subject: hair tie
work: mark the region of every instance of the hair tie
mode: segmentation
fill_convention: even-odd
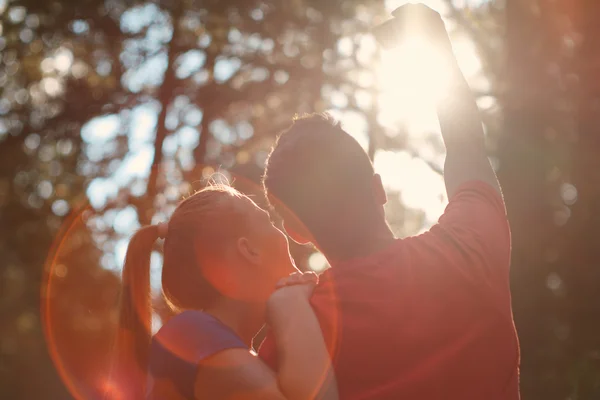
[[[159,238],[163,239],[167,237],[166,236],[168,231],[168,223],[166,222],[164,222],[157,225],[158,234]]]

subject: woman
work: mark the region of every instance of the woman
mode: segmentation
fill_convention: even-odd
[[[273,226],[268,215],[246,196],[227,186],[212,186],[196,193],[179,204],[168,223],[143,227],[132,238],[127,251],[123,273],[123,293],[113,376],[114,398],[129,399],[296,399],[337,399],[337,392],[328,355],[318,322],[308,302],[312,290],[311,275],[289,275],[297,271],[289,255],[288,243],[284,234]],[[164,238],[164,258],[162,274],[162,289],[167,302],[179,311],[151,338],[151,318],[149,268],[151,253],[159,236]],[[266,321],[274,331],[280,356],[280,368],[276,375],[250,350],[252,339]]]

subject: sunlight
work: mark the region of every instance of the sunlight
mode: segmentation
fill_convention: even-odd
[[[121,122],[118,115],[104,115],[106,116],[97,117],[90,120],[81,128],[81,135],[85,142],[92,144],[102,145],[109,141],[113,140],[117,136]]]
[[[460,68],[462,72],[468,79],[473,77],[480,73],[482,69],[482,64],[473,41],[465,37],[461,37],[451,41],[453,50]]]
[[[143,146],[140,150],[126,156],[116,173],[112,177],[118,181],[126,182],[126,179],[137,176],[144,178],[149,174],[150,168],[153,160],[154,152],[153,146],[148,144]]]
[[[54,67],[59,74],[63,75],[67,73],[71,67],[73,63],[73,55],[71,51],[61,46],[56,52],[54,56]]]
[[[440,175],[435,172],[421,159],[413,157],[405,151],[396,152],[380,150],[375,154],[374,165],[376,171],[381,175],[384,186],[389,191],[399,193],[402,199],[402,203],[408,208],[423,211],[425,216],[424,226],[420,228],[428,228],[436,222],[447,204],[443,179]],[[408,232],[414,234],[418,232]]]
[[[425,156],[429,162],[441,167],[443,159],[439,149],[443,148],[441,135],[434,135],[440,131],[434,104],[450,94],[451,74],[450,66],[441,52],[423,38],[411,37],[394,48],[381,51],[380,64],[374,69],[380,93],[378,99],[380,110],[378,117],[379,122],[388,128],[389,135],[395,135],[399,132],[407,135],[407,144],[412,152],[398,151],[376,151],[374,163],[376,171],[381,174],[386,189],[400,194],[403,204],[410,209],[423,210],[425,218],[424,224],[418,232],[407,232],[413,234],[421,232],[435,223],[447,204],[443,178],[421,159],[412,155]],[[482,73],[482,65],[473,42],[466,37],[458,35],[452,38],[453,51],[462,72],[468,80],[473,79]]]
[[[322,272],[327,269],[329,265],[327,260],[323,254],[319,252],[315,252],[309,256],[308,263],[311,270],[315,272]]]
[[[381,118],[386,125],[401,122],[408,125],[418,125],[429,130],[433,122],[437,125],[437,117],[433,115],[435,103],[448,95],[452,77],[449,61],[439,49],[425,38],[417,35],[401,40],[396,47],[388,49],[381,49],[379,64],[375,67],[375,74],[378,86],[380,90],[379,102],[382,112]],[[473,41],[462,33],[458,33],[451,36],[453,53],[462,72],[468,80],[472,81],[482,73],[482,64]],[[423,2],[442,12],[442,7],[434,1]]]
[[[399,125],[404,127],[405,133],[409,138],[409,146],[418,154],[426,154],[436,150],[430,142],[431,133],[440,131],[435,110],[435,102],[447,94],[450,81],[450,71],[440,53],[422,38],[414,37],[395,48],[382,52],[380,65],[376,71],[380,92],[379,102],[381,109],[381,122],[396,131]],[[420,227],[419,232],[407,232],[411,234],[416,234],[434,224],[447,203],[444,194],[443,179],[424,162],[402,151],[397,152],[377,151],[374,162],[376,171],[380,173],[387,189],[399,193],[405,206],[409,208],[423,211],[425,216],[424,226]]]
[[[381,63],[376,73],[383,95],[389,97],[385,101],[394,103],[397,109],[415,111],[419,108],[432,105],[432,103],[446,93],[449,81],[449,70],[443,57],[428,43],[418,37],[414,37],[399,45],[399,47],[382,52]]]

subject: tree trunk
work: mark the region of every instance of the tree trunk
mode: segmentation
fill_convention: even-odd
[[[156,133],[154,144],[154,154],[147,186],[147,190],[145,196],[141,209],[138,210],[139,218],[141,225],[145,225],[150,224],[153,212],[153,203],[158,190],[158,182],[160,174],[160,169],[163,157],[163,146],[165,138],[169,133],[166,123],[168,112],[173,99],[173,90],[175,86],[175,62],[179,53],[177,44],[178,42],[180,19],[183,12],[183,4],[179,4],[173,11],[171,15],[173,30],[171,41],[168,46],[167,67],[165,71],[163,82],[159,90],[157,98],[161,106],[161,110],[157,118]]]
[[[571,206],[572,214],[567,228],[568,248],[563,261],[565,265],[564,279],[571,306],[569,312],[572,349],[574,358],[572,378],[573,391],[572,399],[600,399],[600,304],[597,299],[600,292],[600,203],[600,29],[598,22],[600,15],[600,3],[596,0],[580,0],[568,5],[574,20],[575,30],[581,34],[582,42],[576,49],[574,64],[579,80],[579,88],[577,102],[577,127],[574,137],[573,170],[571,182],[576,189],[576,202]]]
[[[542,1],[537,9],[530,1],[508,0],[507,5],[507,28],[506,32],[508,92],[503,100],[504,118],[504,131],[500,138],[498,149],[499,168],[498,175],[502,185],[512,231],[512,254],[511,281],[514,315],[522,349],[521,370],[521,388],[524,399],[563,399],[567,397],[564,338],[561,333],[564,326],[560,312],[561,298],[548,288],[550,281],[554,286],[560,238],[562,228],[555,223],[555,214],[560,201],[560,180],[570,172],[559,150],[564,148],[565,122],[568,118],[557,105],[566,100],[560,90],[558,73],[560,58],[558,42],[561,38],[553,31],[557,16],[551,1]]]

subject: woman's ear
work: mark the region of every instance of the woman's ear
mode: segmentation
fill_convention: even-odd
[[[248,262],[252,264],[257,265],[261,264],[262,258],[261,252],[258,247],[254,246],[249,239],[245,237],[242,237],[237,240],[237,249],[241,256]]]

